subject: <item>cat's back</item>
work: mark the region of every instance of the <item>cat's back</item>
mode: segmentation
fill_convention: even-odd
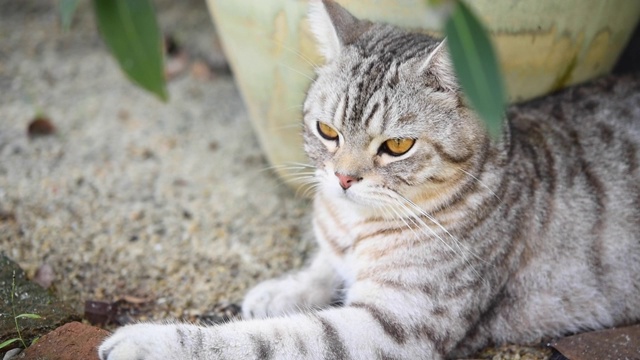
[[[621,76],[608,76],[584,85],[573,87],[534,101],[512,107],[509,112],[511,131],[515,142],[526,142],[536,146],[555,146],[554,152],[577,152],[583,160],[602,165],[609,163],[625,163],[632,168],[623,169],[627,174],[638,176],[638,151],[640,151],[640,73]]]
[[[544,98],[510,108],[511,148],[512,176],[526,176],[538,193],[545,196],[547,202],[541,206],[550,219],[557,218],[562,222],[572,221],[598,235],[617,222],[624,229],[635,230],[635,238],[640,244],[640,73],[617,77],[605,77],[588,84],[571,88]]]
[[[640,171],[640,73],[618,77],[605,77],[588,84],[571,88],[528,103],[512,107],[509,112],[511,140],[510,150],[511,176],[526,177],[536,191],[547,197],[546,212],[561,210],[558,214],[563,221],[572,216],[578,218],[594,211],[599,212],[589,219],[592,231],[601,232],[605,219],[615,215],[622,216],[625,223],[637,230],[636,239],[640,242]],[[569,209],[554,209],[565,203]]]
[[[523,238],[526,245],[521,255],[518,268],[512,276],[506,292],[511,301],[504,303],[501,319],[493,324],[495,333],[506,334],[498,328],[512,326],[514,330],[537,324],[544,324],[524,338],[545,334],[558,334],[631,322],[640,319],[640,143],[640,76],[636,74],[622,77],[608,77],[524,104],[513,106],[509,111],[511,139],[506,177],[511,196],[503,199],[502,207],[523,209],[513,224],[505,224],[516,237]]]

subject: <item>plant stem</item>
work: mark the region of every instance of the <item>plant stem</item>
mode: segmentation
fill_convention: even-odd
[[[12,280],[11,301],[11,306],[15,324],[18,335],[18,338],[26,350],[27,346],[21,334],[18,322],[18,319],[15,311],[14,300],[15,286],[16,274],[15,269],[12,274]]]

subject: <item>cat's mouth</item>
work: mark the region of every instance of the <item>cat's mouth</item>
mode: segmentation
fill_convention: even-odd
[[[368,208],[377,207],[377,200],[375,196],[369,192],[366,184],[357,184],[345,189],[339,186],[334,189],[334,196],[344,199],[355,205],[357,205]]]
[[[342,199],[348,200],[357,204],[361,204],[364,202],[368,202],[365,195],[364,197],[362,191],[366,185],[358,182],[356,183],[352,182],[345,186],[346,180],[327,174],[326,173],[323,180],[324,184],[324,193],[329,196]]]
[[[345,175],[333,170],[331,167],[327,167],[320,173],[318,173],[321,182],[324,184],[323,191],[326,195],[334,198],[346,200],[356,205],[367,207],[375,207],[377,203],[375,192],[372,188],[371,179],[360,177],[353,175]]]

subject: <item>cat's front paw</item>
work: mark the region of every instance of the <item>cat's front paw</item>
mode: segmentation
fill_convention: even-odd
[[[319,284],[300,277],[292,276],[281,278],[268,280],[259,284],[246,295],[242,305],[242,311],[244,318],[262,318],[278,316],[306,311],[312,309],[320,309],[328,306],[332,299],[333,294],[326,284]]]
[[[180,346],[177,329],[172,325],[146,324],[137,324],[123,327],[119,329],[99,346],[98,352],[100,360],[145,360],[168,359],[181,359],[183,358],[179,352]]]

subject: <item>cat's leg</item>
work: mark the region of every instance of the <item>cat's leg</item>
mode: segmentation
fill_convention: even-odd
[[[296,273],[265,281],[259,284],[246,295],[242,305],[242,312],[245,319],[261,318],[278,316],[311,310],[319,310],[327,307],[337,295],[340,279],[326,257],[320,252],[315,258],[310,266]]]
[[[297,314],[283,317],[242,321],[214,327],[201,327],[185,324],[142,324],[126,326],[118,330],[99,347],[100,360],[164,360],[265,359],[375,359],[379,358],[430,359],[442,359],[434,350],[435,346],[412,333],[387,311],[378,307],[357,307],[332,308],[314,313]]]
[[[396,287],[392,284],[384,286],[367,282],[357,282],[349,292],[345,307],[335,307],[315,312],[300,313],[281,317],[240,321],[214,327],[201,327],[184,324],[155,325],[151,324],[129,325],[118,330],[99,347],[100,360],[135,360],[180,359],[204,360],[227,359],[372,359],[386,358],[407,359],[443,359],[464,337],[468,330],[478,319],[486,303],[478,293],[468,288],[468,281],[463,281],[454,287],[438,288],[436,283],[428,290],[443,296],[442,300],[434,299],[409,285],[406,289]]]

